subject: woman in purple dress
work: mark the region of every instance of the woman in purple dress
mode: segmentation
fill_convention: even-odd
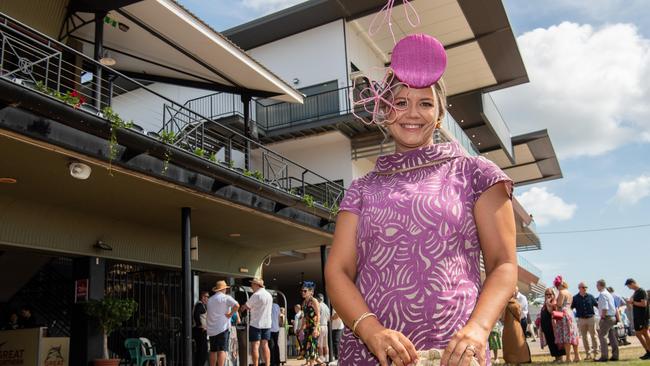
[[[396,80],[377,90],[391,90],[385,101],[378,97],[376,103],[384,102],[389,107],[379,110],[395,143],[396,153],[378,157],[374,170],[351,184],[340,206],[333,243],[326,267],[327,290],[333,305],[347,326],[341,341],[339,366],[406,365],[417,362],[417,350],[443,349],[442,366],[467,366],[475,358],[484,366],[489,356],[486,339],[515,288],[517,276],[517,263],[515,249],[515,228],[511,198],[512,181],[494,164],[485,158],[468,156],[456,142],[433,143],[445,113],[445,91],[439,75],[430,78],[431,68],[415,69],[411,75],[395,63],[399,45],[407,39],[424,47],[435,46],[434,59],[444,50],[438,41],[427,35],[414,35],[400,41],[393,52],[393,69]],[[432,55],[426,48],[409,53],[409,57],[417,58],[419,54]],[[485,282],[481,284],[481,255],[484,259],[486,275]],[[411,69],[420,60],[412,60]]]

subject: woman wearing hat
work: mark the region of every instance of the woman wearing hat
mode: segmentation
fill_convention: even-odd
[[[399,41],[392,52],[391,68],[382,82],[372,81],[359,95],[370,103],[363,107],[371,113],[372,121],[387,128],[395,144],[396,153],[378,157],[374,170],[351,184],[340,206],[333,243],[326,267],[327,290],[333,305],[348,328],[342,338],[339,365],[406,365],[417,361],[417,350],[444,349],[442,366],[468,365],[475,358],[484,366],[489,355],[487,344],[488,335],[515,288],[517,273],[515,246],[515,228],[511,201],[512,181],[493,163],[482,157],[469,156],[456,141],[440,143],[440,126],[445,115],[446,97],[442,76],[446,63],[444,47],[436,38],[417,33]],[[481,285],[480,257],[485,261],[486,281]]]

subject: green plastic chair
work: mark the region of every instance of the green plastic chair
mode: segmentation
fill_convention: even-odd
[[[156,365],[157,361],[155,346],[149,356],[142,353],[143,343],[139,338],[129,338],[125,340],[125,347],[129,352],[131,364],[135,364],[137,366],[141,366],[147,364],[151,361],[153,365]]]

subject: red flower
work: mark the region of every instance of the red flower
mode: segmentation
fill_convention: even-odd
[[[79,94],[77,90],[73,90],[70,92],[70,96],[73,97],[79,97]]]

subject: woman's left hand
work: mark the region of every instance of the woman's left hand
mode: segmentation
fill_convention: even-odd
[[[473,357],[477,359],[480,366],[486,366],[486,342],[490,332],[471,322],[457,332],[449,343],[444,352],[441,361],[441,366],[469,366]]]

